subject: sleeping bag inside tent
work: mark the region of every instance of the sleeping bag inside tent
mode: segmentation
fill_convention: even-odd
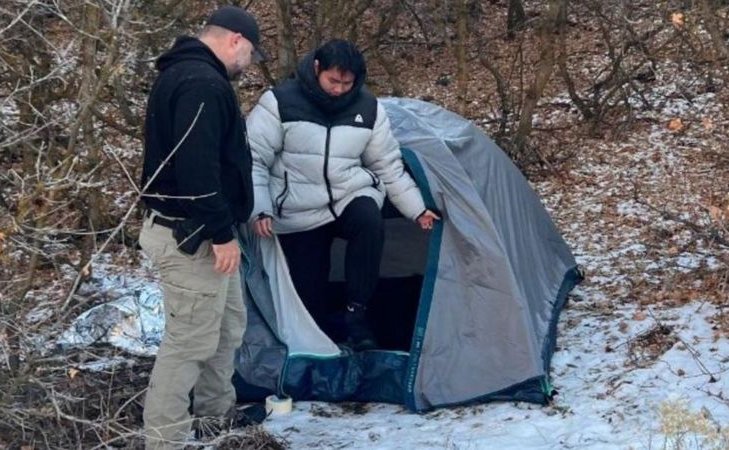
[[[527,180],[499,147],[468,120],[433,104],[411,99],[382,99],[408,169],[422,190],[427,206],[443,216],[429,233],[399,215],[390,204],[383,208],[386,230],[379,284],[367,314],[380,346],[374,350],[354,352],[340,344],[343,300],[343,242],[334,242],[329,286],[322,286],[322,296],[331,313],[331,319],[317,324],[303,306],[288,274],[285,258],[277,239],[261,239],[247,230],[241,231],[247,257],[242,269],[247,288],[248,322],[242,345],[237,354],[234,380],[239,400],[252,401],[273,393],[299,400],[344,401],[372,401],[404,404],[413,411],[425,411],[435,407],[493,400],[515,400],[546,404],[552,394],[549,372],[559,314],[569,292],[581,279],[573,255]]]

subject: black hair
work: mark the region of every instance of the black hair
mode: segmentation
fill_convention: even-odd
[[[366,74],[366,65],[363,55],[353,42],[340,39],[335,39],[327,42],[317,49],[313,57],[319,61],[319,70],[327,70],[333,68],[337,68],[343,71],[350,71],[357,79]]]

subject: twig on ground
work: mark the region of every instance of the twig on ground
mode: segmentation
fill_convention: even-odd
[[[677,333],[674,333],[675,338],[684,345],[689,352],[696,363],[704,374],[709,376],[709,382],[713,383],[717,381],[716,375],[712,373],[701,360],[697,351]],[[655,315],[649,307],[648,313],[655,322],[661,327],[666,327]]]
[[[663,218],[683,225],[710,241],[729,248],[729,240],[725,239],[721,230],[713,227],[705,227],[690,221],[682,218],[677,214],[654,206],[642,200],[637,195],[633,198],[637,203],[642,205],[659,214]]]

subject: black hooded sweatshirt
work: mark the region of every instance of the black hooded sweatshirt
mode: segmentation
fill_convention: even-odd
[[[251,171],[251,155],[246,133],[245,122],[224,65],[206,45],[193,37],[180,37],[170,50],[157,60],[157,68],[160,72],[149,95],[145,125],[145,144],[142,187],[146,185],[170,153],[179,145],[174,154],[148,187],[144,201],[146,206],[166,216],[192,219],[196,229],[203,224],[202,236],[216,244],[227,243],[234,238],[232,226],[247,221],[253,206]]]

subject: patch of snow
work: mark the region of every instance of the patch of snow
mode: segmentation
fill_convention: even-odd
[[[628,200],[620,202],[616,205],[616,211],[619,215],[631,217],[645,217],[648,212],[648,208],[644,205],[638,203],[633,200]]]
[[[17,122],[19,114],[19,109],[16,102],[10,97],[5,97],[0,103],[0,126],[9,128],[14,126]]]
[[[54,53],[54,61],[56,65],[57,76],[62,76],[72,74],[79,64],[81,52],[79,50],[79,41],[72,39],[67,42],[65,47],[57,47],[58,52]]]
[[[362,414],[355,413],[345,404],[297,401],[291,414],[270,417],[262,424],[266,430],[286,439],[291,448],[464,449],[500,448],[509,449],[599,449],[660,448],[672,438],[661,433],[660,411],[668,399],[681,400],[691,412],[707,412],[718,424],[729,425],[729,404],[724,400],[729,394],[729,340],[715,337],[708,319],[718,312],[712,305],[695,302],[678,308],[656,309],[645,315],[644,308],[631,304],[619,305],[607,316],[601,305],[608,306],[614,294],[607,294],[601,285],[619,283],[621,275],[591,277],[573,292],[574,301],[565,309],[559,322],[558,347],[552,361],[553,382],[558,392],[554,404],[544,407],[521,403],[490,403],[440,409],[424,414],[413,414],[400,405],[364,404]],[[63,335],[66,345],[87,345],[102,340],[135,354],[153,355],[162,328],[159,290],[154,282],[146,278],[116,276],[97,267],[95,285],[116,293],[118,297],[109,303],[95,307],[78,318],[75,325]],[[630,344],[658,323],[671,327],[678,342],[648,365],[636,366],[630,356]],[[76,366],[80,370],[105,370],[129,363],[125,358],[112,358]],[[628,243],[611,257],[622,258],[645,252],[643,244]],[[683,254],[676,259],[691,261],[697,255]]]
[[[698,255],[690,253],[683,253],[676,258],[676,264],[681,272],[689,272],[700,267],[702,263],[703,259],[703,255]]]

